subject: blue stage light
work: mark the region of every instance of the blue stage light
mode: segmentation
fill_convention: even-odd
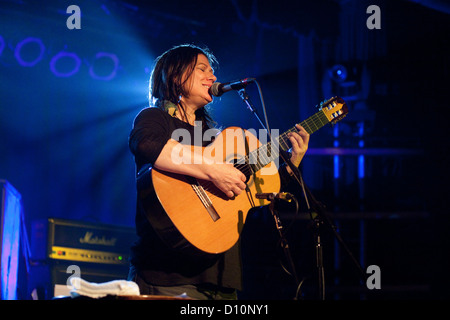
[[[96,61],[90,66],[89,71],[90,76],[94,79],[99,80],[109,81],[113,79],[116,75],[119,65],[119,60],[117,55],[111,53],[103,52],[98,52],[95,57]],[[101,70],[101,73],[105,73],[104,75],[100,74],[98,69],[102,69],[101,66],[105,70],[105,65],[109,63],[108,59],[113,63],[112,68],[108,65],[106,69],[108,69],[107,72]],[[104,63],[97,61],[102,59]]]
[[[69,77],[75,74],[79,71],[81,64],[81,60],[75,53],[67,52],[62,51],[57,54],[51,59],[50,64],[50,68],[54,75],[58,77]],[[74,66],[68,71],[61,71],[57,66],[57,62],[62,59],[70,59],[74,61]]]
[[[0,34],[0,56],[1,56],[5,47],[5,43],[3,38]]]
[[[346,67],[342,65],[334,65],[329,71],[329,75],[331,79],[337,82],[342,82],[346,80],[347,79],[348,73]]]
[[[45,51],[45,47],[41,39],[32,37],[28,37],[18,43],[15,49],[14,54],[16,59],[19,63],[21,65],[25,67],[31,67],[35,65],[41,60],[43,56]],[[24,46],[30,43],[36,43],[39,47],[39,53],[36,58],[30,61],[25,60],[21,55],[21,51]]]
[[[0,180],[1,198],[1,216],[0,232],[1,256],[1,277],[0,281],[1,285],[1,293],[0,298],[3,300],[13,300],[17,299],[17,287],[19,259],[19,250],[22,210],[21,194],[6,180]]]

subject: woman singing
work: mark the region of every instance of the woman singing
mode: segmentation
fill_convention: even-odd
[[[157,58],[150,80],[150,107],[144,109],[136,116],[129,138],[129,146],[135,160],[137,174],[150,166],[162,171],[185,175],[211,182],[229,198],[242,194],[246,187],[246,175],[229,163],[210,163],[200,151],[186,142],[173,139],[173,132],[178,129],[187,130],[193,137],[196,126],[200,126],[203,132],[213,126],[213,122],[205,107],[213,100],[209,89],[216,80],[213,67],[216,63],[215,57],[206,49],[191,45],[179,45],[167,51]],[[138,240],[132,249],[129,279],[137,283],[142,294],[172,296],[184,294],[193,299],[237,299],[237,291],[242,291],[242,273],[239,242],[226,252],[220,254],[200,256],[188,254],[175,250],[158,236],[147,217],[148,213],[157,216],[165,211],[157,199],[153,189],[145,197],[137,196],[136,227]],[[308,147],[309,135],[302,127],[298,126],[298,133],[292,132],[289,140],[292,145],[291,162],[298,167]],[[289,167],[284,166],[279,169],[282,182],[288,180],[291,172]],[[183,161],[173,161],[174,147],[179,151],[175,153],[181,155]],[[199,147],[204,147],[212,141],[201,141]],[[196,144],[199,139],[190,139],[189,143]]]

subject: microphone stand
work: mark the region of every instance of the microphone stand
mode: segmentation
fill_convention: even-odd
[[[308,210],[313,218],[313,222],[315,227],[315,244],[316,264],[318,275],[319,298],[325,301],[325,283],[323,259],[323,248],[320,235],[320,230],[322,225],[326,225],[331,231],[357,268],[361,275],[362,279],[366,280],[366,275],[357,259],[354,256],[338,232],[336,227],[331,220],[322,203],[317,201],[303,180],[299,169],[294,165],[292,163],[284,150],[280,149],[280,156],[285,163],[289,166],[294,175],[294,177],[299,186],[302,190]],[[280,233],[282,244],[287,246],[282,248],[285,250],[285,254],[291,265],[292,270],[297,286],[299,285],[298,279],[286,239],[281,231],[279,217],[273,212],[273,200],[269,207],[275,219],[277,227]],[[272,141],[272,138],[268,129],[261,120],[249,97],[244,88],[237,91],[247,107],[256,117],[264,129],[266,129],[269,135],[270,141]]]
[[[298,277],[288,242],[284,234],[282,229],[283,229],[280,218],[275,208],[275,197],[271,197],[267,200],[271,200],[269,207],[271,213],[275,221],[275,224],[280,236],[280,243],[286,258],[291,268],[291,272],[294,278],[296,286],[296,294],[295,299],[297,298],[297,294],[299,291],[299,287],[301,284]],[[239,90],[238,89],[238,93],[246,105],[248,109],[252,112],[260,123],[263,128],[267,131],[270,139],[271,139],[271,136],[267,126],[262,122],[247,93],[244,88]]]
[[[252,103],[245,89],[245,88],[238,90],[238,93],[246,105],[248,109],[252,112],[260,123],[264,130],[265,129],[269,134],[269,138],[270,136],[270,134],[268,126],[264,125]]]
[[[337,231],[336,227],[329,216],[322,203],[318,202],[302,179],[299,169],[292,164],[288,158],[287,163],[296,176],[301,182],[301,186],[304,193],[305,199],[309,199],[312,206],[309,206],[309,201],[306,201],[311,215],[316,214],[313,220],[315,228],[315,236],[316,242],[315,246],[316,250],[316,258],[318,275],[319,285],[319,294],[321,300],[325,300],[325,285],[323,259],[323,248],[320,236],[320,229],[322,225],[327,226],[331,231],[339,243],[355,265],[359,272],[362,279],[366,280],[366,275],[360,264],[351,251],[341,236]]]
[[[269,199],[271,201],[269,207],[271,213],[275,221],[275,224],[280,236],[280,244],[282,248],[286,258],[290,266],[292,275],[293,275],[296,285],[296,294],[295,298],[297,298],[297,294],[299,291],[299,285],[300,283],[292,257],[289,245],[284,233],[280,218],[275,208],[275,198],[274,196]]]

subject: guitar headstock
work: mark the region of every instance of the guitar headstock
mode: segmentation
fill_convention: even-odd
[[[329,99],[320,103],[319,108],[325,115],[327,117],[328,121],[334,124],[339,121],[346,116],[348,112],[348,108],[345,102],[342,98],[338,97],[333,97]]]

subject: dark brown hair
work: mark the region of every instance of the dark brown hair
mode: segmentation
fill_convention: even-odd
[[[196,64],[198,55],[203,53],[208,59],[210,64],[213,68],[218,64],[216,59],[212,53],[206,48],[201,48],[191,44],[186,44],[173,47],[165,52],[156,59],[154,68],[151,75],[150,80],[149,96],[150,104],[162,109],[164,109],[164,102],[169,101],[176,105],[179,105],[184,118],[186,116],[184,108],[180,100],[181,96],[187,96],[188,94],[184,88],[184,84],[193,72]],[[212,126],[213,122],[205,107],[196,110],[196,120],[201,120],[205,126]],[[187,76],[184,82],[182,77],[185,72]]]

